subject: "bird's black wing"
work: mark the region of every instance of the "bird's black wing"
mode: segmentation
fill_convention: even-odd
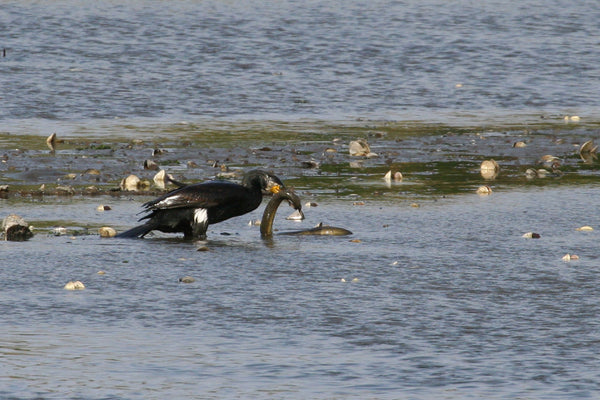
[[[173,190],[156,199],[143,204],[146,211],[155,210],[181,208],[209,208],[228,203],[242,201],[248,196],[248,189],[241,185],[229,182],[218,182],[218,181],[189,185]]]

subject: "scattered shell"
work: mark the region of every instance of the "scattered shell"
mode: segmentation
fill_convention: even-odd
[[[52,233],[56,236],[66,235],[67,234],[67,230],[66,228],[61,226],[62,227],[56,227],[52,229]]]
[[[341,277],[340,282],[344,282],[345,284],[346,281],[343,277],[342,279]]]
[[[579,256],[578,256],[574,254],[569,254],[567,253],[566,255],[562,257],[562,260],[566,262],[568,262],[572,260],[579,260]]]
[[[348,242],[357,243],[361,243],[361,240],[359,239],[353,239]]]
[[[365,205],[365,202],[361,201],[357,201],[353,202],[353,205],[357,206],[361,206]]]
[[[255,220],[250,220],[248,224],[250,226],[260,226],[261,222],[261,220],[257,219]]]
[[[301,165],[302,168],[310,169],[314,169],[319,168],[319,163],[313,160],[309,160],[311,161],[302,161],[300,165]]]
[[[81,290],[85,289],[85,285],[80,281],[69,281],[64,287],[64,289],[69,290]]]
[[[120,186],[121,190],[130,191],[135,191],[139,190],[140,184],[141,183],[140,178],[133,174],[128,176],[121,181]]]
[[[412,203],[409,205],[413,208],[418,208],[421,206],[417,203]]]
[[[525,171],[525,175],[527,179],[533,179],[537,177],[537,173],[535,169],[530,168]]]
[[[498,164],[495,160],[491,159],[490,160],[486,160],[481,163],[480,170],[481,174],[484,179],[494,179],[498,176],[500,169],[499,165]]]
[[[68,179],[73,180],[78,177],[76,173],[69,173],[64,176],[64,179]]]
[[[564,121],[567,122],[578,122],[580,121],[580,117],[576,115],[570,116],[569,117],[568,115],[564,117]]]
[[[392,172],[391,170],[384,175],[384,179],[387,183],[391,183],[392,181],[397,182],[402,182],[403,178],[403,177],[402,173],[398,171],[393,173]]]
[[[57,138],[56,133],[52,133],[46,140],[46,143],[49,149],[53,152],[55,151],[57,142]]]
[[[83,174],[92,175],[99,175],[101,174],[99,170],[91,168],[86,170],[85,170]]]
[[[148,159],[144,161],[143,165],[144,169],[149,170],[157,170],[159,169],[159,165],[154,161]]]
[[[575,231],[593,231],[594,229],[590,226],[583,226],[575,229],[577,230]]]
[[[98,209],[96,210],[101,212],[111,210],[111,207],[106,205],[100,205],[96,208]]]
[[[586,162],[590,162],[596,159],[597,157],[597,150],[598,146],[594,144],[594,140],[589,140],[584,143],[581,146],[579,150],[579,154],[582,160]]]
[[[187,168],[197,168],[198,166],[198,164],[193,161],[188,161],[187,164]]]
[[[486,186],[481,186],[477,189],[476,193],[480,195],[490,195],[492,192],[492,190],[490,186],[484,185]]]
[[[186,277],[179,278],[179,282],[184,283],[191,283],[195,282],[195,279],[193,277],[189,276],[184,276]]]
[[[300,221],[304,219],[305,217],[303,213],[297,210],[296,210],[285,219],[289,220]],[[260,225],[260,220],[259,223]]]
[[[198,247],[197,250],[197,251],[204,252],[209,251],[209,248],[206,246],[200,246],[202,247]]]
[[[365,140],[359,139],[360,140],[351,141],[349,145],[349,155],[358,157],[361,156],[372,157],[376,157],[377,155],[376,153],[372,153],[368,144]]]
[[[537,239],[541,237],[540,234],[532,232],[528,232],[522,235],[523,238],[530,238]]]
[[[87,194],[96,194],[100,192],[100,189],[98,187],[91,185],[93,186],[89,186],[84,189]]]
[[[305,205],[305,207],[309,208],[312,207],[317,207],[318,205],[317,203],[313,202],[307,202]]]
[[[70,186],[57,186],[56,189],[57,195],[73,195],[75,192],[75,190]]]
[[[555,162],[559,161],[561,160],[557,157],[552,155],[545,155],[540,158],[539,163],[542,164],[551,165]]]
[[[99,275],[105,275],[106,273],[105,271],[101,270],[100,270],[96,273]]]
[[[169,180],[173,179],[172,175],[168,174],[167,174],[165,170],[161,170],[154,176],[153,180],[157,187],[164,189],[169,182]]]
[[[354,283],[359,282],[359,278],[353,278],[352,281]]]
[[[110,227],[100,227],[98,231],[101,237],[105,238],[109,238],[117,236],[115,235],[117,234],[115,229]]]
[[[333,148],[326,148],[325,151],[327,153],[336,153],[337,151],[337,149]]]
[[[514,143],[513,142],[513,147],[518,148],[522,148],[527,146],[528,145],[524,142],[522,141],[518,141]]]

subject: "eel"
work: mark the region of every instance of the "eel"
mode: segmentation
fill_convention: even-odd
[[[275,215],[279,206],[283,200],[288,200],[291,206],[300,212],[302,219],[304,218],[301,209],[301,203],[299,197],[292,191],[285,189],[273,195],[273,196],[267,205],[264,211],[260,226],[261,237],[265,238],[269,238],[273,236],[273,231],[272,227]],[[282,235],[321,235],[338,236],[351,235],[352,232],[343,228],[325,225],[321,223],[315,227],[310,229],[287,232],[281,232]]]

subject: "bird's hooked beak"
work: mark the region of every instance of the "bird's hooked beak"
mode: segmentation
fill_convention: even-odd
[[[268,191],[274,194],[280,193],[279,192],[283,189],[281,185],[274,183],[268,190]]]

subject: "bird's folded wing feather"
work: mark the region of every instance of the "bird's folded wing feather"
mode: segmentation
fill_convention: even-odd
[[[247,193],[247,189],[243,186],[234,183],[224,182],[208,182],[199,184],[191,185],[176,189],[156,199],[144,204],[143,207],[148,210],[168,209],[179,208],[208,208],[233,201],[240,201]]]

